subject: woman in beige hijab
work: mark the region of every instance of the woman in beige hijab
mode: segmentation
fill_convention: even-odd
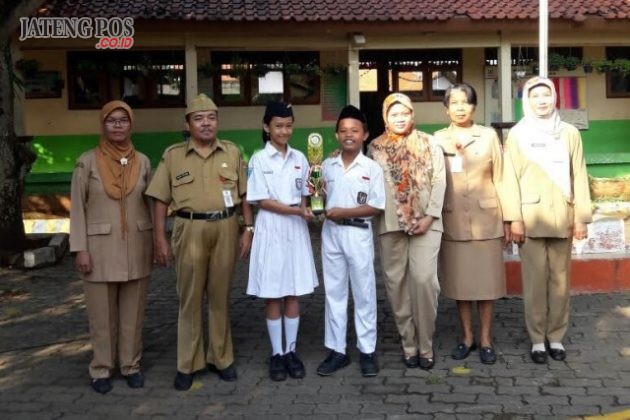
[[[83,279],[93,355],[89,368],[92,389],[103,394],[112,390],[111,376],[116,363],[117,353],[121,373],[131,388],[143,388],[144,380],[140,366],[142,350],[142,331],[146,293],[152,262],[152,224],[149,204],[143,196],[151,174],[149,158],[134,149],[130,135],[133,122],[133,113],[130,107],[122,101],[111,101],[102,108],[100,116],[101,136],[97,147],[81,155],[76,163],[72,178],[71,195],[71,223],[70,242],[71,252],[76,253],[75,264]]]
[[[530,356],[535,363],[546,363],[549,355],[553,360],[564,361],[567,355],[562,342],[568,327],[569,315],[569,271],[573,238],[580,240],[587,237],[587,225],[592,219],[588,180],[580,133],[575,127],[562,121],[556,109],[556,90],[552,80],[540,77],[534,77],[526,82],[523,89],[523,110],[524,116],[510,132],[507,139],[504,169],[504,187],[506,198],[503,208],[505,220],[511,221],[510,238],[520,246],[523,292],[526,325],[532,344]]]

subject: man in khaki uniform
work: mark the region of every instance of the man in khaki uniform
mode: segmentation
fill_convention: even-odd
[[[241,206],[246,227],[240,239],[240,254],[243,258],[249,251],[253,232],[251,208],[243,199],[246,193],[246,165],[237,146],[216,136],[218,125],[218,108],[207,96],[201,94],[187,104],[186,127],[190,134],[190,140],[167,148],[146,193],[155,199],[155,250],[157,263],[166,265],[171,256],[165,233],[165,220],[169,204],[175,215],[171,242],[177,276],[177,290],[180,301],[178,323],[178,364],[174,387],[178,390],[190,389],[194,373],[208,366],[209,370],[217,370],[221,379],[228,381],[236,380],[229,315],[229,293],[238,245],[238,220],[235,214],[236,207]],[[202,307],[204,292],[208,301],[209,346],[204,358]]]
[[[567,330],[569,317],[569,273],[572,239],[584,239],[587,234],[586,224],[591,222],[592,218],[587,172],[579,131],[571,125],[561,121],[555,108],[556,98],[555,87],[549,79],[536,77],[528,81],[523,88],[523,109],[525,117],[510,131],[507,141],[504,168],[504,183],[505,197],[503,209],[505,220],[511,221],[511,239],[522,245],[520,249],[526,324],[532,342],[531,359],[537,363],[547,363],[546,340],[549,346],[549,355],[555,360],[564,360],[566,356],[562,341]]]

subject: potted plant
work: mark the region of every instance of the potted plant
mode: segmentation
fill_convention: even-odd
[[[629,59],[621,58],[616,58],[612,63],[610,70],[621,74],[624,75],[630,74],[630,61]]]
[[[565,59],[562,55],[561,55],[557,53],[553,52],[548,55],[548,69],[551,71],[556,71],[563,67],[564,67]]]
[[[580,63],[580,59],[574,56],[569,56],[564,59],[564,66],[567,70],[571,71],[575,70]]]
[[[610,60],[604,59],[600,59],[598,60],[594,60],[592,64],[595,69],[598,73],[604,73],[611,69],[612,65],[612,61]]]
[[[586,58],[582,60],[582,64],[584,72],[588,74],[593,72],[593,60],[588,58]]]

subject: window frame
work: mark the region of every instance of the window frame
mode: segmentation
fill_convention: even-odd
[[[618,72],[613,70],[609,70],[605,72],[606,94],[606,98],[614,99],[625,98],[630,98],[630,73],[625,75],[625,77],[628,81],[628,90],[624,92],[617,93],[612,90],[612,81],[611,77]],[[619,58],[630,58],[630,47],[605,47],[605,56],[607,60],[613,60]],[[620,77],[624,77],[621,73]]]

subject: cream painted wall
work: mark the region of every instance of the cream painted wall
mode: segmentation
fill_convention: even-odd
[[[606,98],[606,76],[603,74],[598,74],[594,72],[586,75],[587,81],[587,98],[588,118],[592,120],[611,120],[630,119],[630,98]],[[605,55],[605,48],[600,46],[595,47],[585,47],[583,51],[584,57],[593,58],[603,58]]]

